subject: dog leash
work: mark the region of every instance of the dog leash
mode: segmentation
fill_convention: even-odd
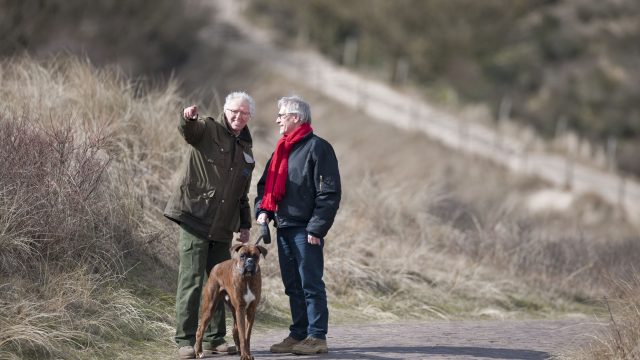
[[[265,245],[270,244],[271,242],[270,230],[269,229],[268,222],[264,222],[266,223],[260,224],[259,231],[259,236],[254,245],[258,245],[260,243],[261,239]]]

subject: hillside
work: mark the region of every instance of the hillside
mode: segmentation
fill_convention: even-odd
[[[187,102],[203,103],[206,99],[185,99],[176,94],[174,85],[134,95],[127,79],[76,61],[59,61],[41,65],[27,59],[2,64],[2,102],[9,105],[2,112],[3,139],[3,164],[2,188],[3,229],[2,273],[8,276],[2,286],[2,357],[83,358],[88,350],[103,358],[142,356],[149,347],[162,347],[169,358],[173,348],[167,340],[171,333],[176,231],[160,214],[185,147],[175,129],[175,108]],[[338,154],[344,182],[344,202],[327,243],[327,280],[333,323],[414,318],[437,319],[555,317],[571,313],[592,314],[594,303],[610,286],[607,274],[625,277],[637,256],[637,240],[632,229],[619,221],[606,205],[585,197],[575,211],[564,214],[530,214],[522,205],[524,197],[545,185],[535,180],[511,176],[503,170],[481,160],[450,152],[418,135],[370,122],[364,115],[334,103],[308,89],[265,72],[245,83],[256,96],[259,112],[253,125],[258,174],[275,143],[276,135],[272,120],[275,99],[284,93],[298,92],[312,102],[316,132],[333,143]],[[264,261],[265,295],[259,326],[285,325],[286,308],[273,257]],[[48,153],[50,166],[35,174],[33,158]],[[61,146],[71,149],[69,153],[53,151]],[[60,155],[79,160],[59,162]],[[147,344],[132,350],[132,345],[141,341]]]
[[[366,114],[318,93],[311,83],[289,80],[243,49],[242,36],[223,25],[217,38],[203,36],[213,44],[200,43],[169,82],[130,77],[117,67],[105,67],[70,56],[41,60],[18,56],[0,62],[0,212],[0,358],[131,359],[175,357],[172,341],[177,228],[160,215],[187,147],[176,130],[176,111],[187,104],[198,103],[205,114],[217,114],[225,92],[242,88],[256,97],[258,113],[251,123],[256,159],[254,186],[278,137],[275,125],[276,100],[290,93],[299,93],[311,103],[316,133],[330,141],[336,149],[344,185],[344,198],[337,220],[326,241],[326,276],[332,324],[417,320],[449,320],[586,318],[607,314],[603,296],[608,298],[629,350],[637,344],[637,277],[634,273],[640,250],[640,233],[613,207],[594,196],[583,195],[563,210],[531,208],[532,200],[550,190],[543,180],[511,173],[489,161],[439,145],[418,133],[375,122]],[[263,263],[264,287],[257,332],[287,327],[287,308],[278,273],[274,245]],[[242,45],[224,48],[224,59],[211,60],[221,39]]]
[[[637,175],[640,171],[638,140],[640,136],[640,114],[635,100],[640,93],[638,63],[640,5],[634,0],[612,1],[584,0],[566,2],[560,1],[521,1],[505,6],[503,1],[444,0],[422,1],[357,0],[348,2],[316,0],[308,1],[292,6],[284,0],[247,0],[253,20],[274,29],[282,45],[293,47],[311,47],[339,63],[398,85],[409,83],[417,85],[434,100],[449,104],[481,102],[488,105],[496,118],[503,117],[529,125],[548,138],[560,136],[568,129],[594,145],[605,147],[615,156],[618,169]]]

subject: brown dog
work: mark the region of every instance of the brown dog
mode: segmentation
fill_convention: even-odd
[[[200,320],[196,335],[196,342],[194,346],[196,357],[203,358],[202,345],[203,333],[210,320],[214,310],[221,299],[224,299],[233,315],[233,336],[236,347],[240,350],[240,356],[242,360],[252,360],[253,357],[250,352],[250,339],[256,311],[261,295],[261,277],[259,263],[260,255],[267,256],[267,248],[257,245],[236,244],[231,249],[232,258],[216,265],[212,270],[203,291],[203,302],[201,310]]]

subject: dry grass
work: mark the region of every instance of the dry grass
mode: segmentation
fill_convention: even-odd
[[[274,98],[293,91],[301,93],[313,104],[315,130],[334,144],[339,158],[344,184],[343,203],[327,243],[327,285],[338,304],[334,312],[339,319],[345,312],[341,307],[364,318],[394,319],[405,316],[421,318],[454,318],[474,316],[512,317],[548,315],[588,310],[593,301],[607,292],[610,286],[609,275],[616,277],[626,274],[640,250],[637,246],[638,231],[623,221],[612,208],[593,197],[583,197],[566,213],[531,214],[525,205],[528,195],[546,186],[542,181],[514,176],[490,162],[456,153],[428,141],[420,136],[375,123],[356,111],[333,103],[302,86],[266,78],[260,83],[279,84],[259,87],[264,98]],[[263,116],[258,119],[272,119],[273,105],[266,103]],[[265,138],[270,145],[257,145],[271,150],[276,137],[272,136]],[[260,127],[274,127],[272,123],[261,122]]]
[[[631,281],[614,281],[617,285],[616,292],[612,294],[611,298],[607,297],[603,301],[608,310],[608,319],[609,325],[592,336],[588,345],[582,348],[569,350],[556,358],[566,360],[574,359],[589,360],[602,360],[606,359],[633,360],[640,358],[640,278],[636,274]]]
[[[172,307],[176,260],[176,227],[162,217],[163,206],[180,174],[179,168],[186,146],[176,131],[177,111],[188,102],[208,104],[208,100],[187,100],[178,95],[175,81],[156,89],[145,89],[111,69],[98,70],[78,60],[58,59],[42,65],[25,58],[0,64],[0,128],[3,140],[0,150],[3,171],[0,182],[0,270],[9,277],[0,284],[0,357],[79,358],[143,358],[150,345],[162,349],[156,356],[171,358]],[[261,73],[236,84],[256,95],[259,113],[252,126],[257,167],[252,180],[256,183],[278,136],[273,120],[276,98],[294,91],[303,94],[312,104],[316,132],[333,143],[340,161],[344,192],[341,208],[326,243],[326,279],[333,323],[376,320],[540,317],[559,316],[573,312],[594,312],[593,300],[611,292],[611,278],[622,279],[639,256],[638,231],[624,222],[611,208],[594,197],[584,197],[567,213],[531,214],[524,205],[529,194],[546,186],[540,181],[513,176],[489,162],[454,153],[417,135],[374,123],[358,112],[336,104],[301,86]],[[287,324],[288,310],[277,268],[274,246],[262,265],[265,279],[258,327]],[[215,114],[219,104],[212,104],[206,114]]]
[[[0,300],[0,359],[49,358],[81,359],[102,357],[113,358],[118,355],[117,346],[150,340],[157,342],[167,337],[169,315],[165,313],[157,313],[148,310],[148,304],[125,289],[119,287],[119,280],[102,274],[94,274],[86,268],[68,269],[62,272],[42,267],[37,282],[28,285],[21,279],[3,284],[3,295]]]
[[[160,146],[152,142],[166,143],[154,122],[169,118],[173,111],[163,111],[166,105],[175,109],[179,99],[172,84],[160,91],[141,91],[113,70],[96,71],[89,64],[70,59],[55,59],[43,65],[26,58],[1,63],[0,118],[0,166],[3,170],[0,180],[0,269],[3,275],[0,313],[0,355],[4,358],[78,358],[119,356],[111,344],[132,341],[168,339],[167,333],[170,317],[121,287],[123,277],[132,264],[145,258],[149,243],[159,236],[157,208],[148,192],[155,193],[158,181],[148,173],[155,162],[167,167],[166,155],[147,150]],[[159,246],[154,256],[170,251]],[[149,116],[156,110],[162,111],[163,116]],[[179,154],[171,156],[179,162]]]
[[[595,196],[589,195],[577,198],[569,210],[532,213],[527,206],[529,196],[547,187],[542,180],[515,176],[485,160],[458,154],[428,141],[419,135],[406,133],[371,121],[356,111],[336,104],[302,86],[266,77],[259,82],[273,85],[257,89],[266,100],[293,92],[301,93],[311,102],[314,112],[314,129],[335,146],[340,162],[344,185],[344,195],[341,208],[327,242],[327,280],[333,321],[418,319],[501,318],[573,316],[603,315],[605,310],[598,299],[615,291],[611,279],[628,279],[634,272],[634,263],[640,253],[638,229],[627,223],[618,211]],[[263,112],[254,126],[272,128],[273,104],[258,107]],[[285,302],[278,282],[266,284],[271,302]],[[257,139],[257,148],[272,149],[276,135]]]

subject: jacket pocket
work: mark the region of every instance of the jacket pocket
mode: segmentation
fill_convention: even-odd
[[[193,185],[184,185],[180,187],[182,192],[181,201],[181,211],[201,220],[206,223],[211,223],[214,213],[214,200],[216,192],[216,188],[203,189]]]
[[[230,154],[231,148],[222,144],[214,139],[211,143],[211,148],[206,153],[206,161],[210,164],[219,167],[228,167],[231,162]]]

